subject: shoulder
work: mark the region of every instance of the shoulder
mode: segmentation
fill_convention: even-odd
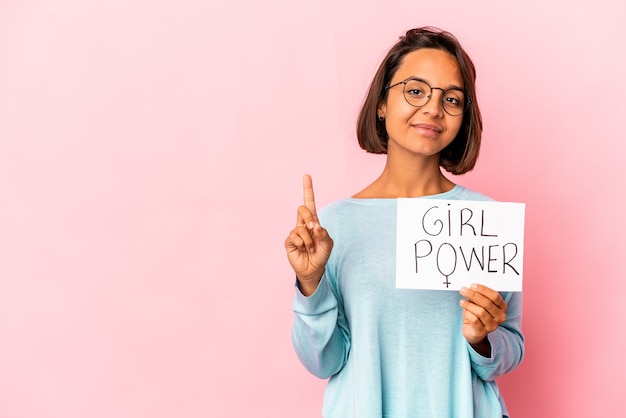
[[[319,214],[320,218],[326,218],[338,216],[345,212],[349,210],[350,204],[350,199],[347,198],[332,202],[324,206],[319,210]]]
[[[322,226],[334,229],[348,229],[356,225],[375,221],[377,219],[394,216],[397,208],[396,199],[364,199],[349,197],[331,203],[323,207],[318,213]]]
[[[331,222],[341,222],[346,220],[346,218],[351,218],[355,210],[355,204],[354,199],[350,198],[345,198],[340,200],[332,202],[325,206],[320,209],[318,214],[321,221],[326,223]]]
[[[442,198],[454,200],[484,201],[494,201],[494,199],[488,196],[473,190],[460,185],[456,185],[452,190],[444,194],[445,196],[442,195]]]

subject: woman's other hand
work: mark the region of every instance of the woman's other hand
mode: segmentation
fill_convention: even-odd
[[[477,352],[486,357],[491,357],[491,347],[487,338],[488,334],[496,330],[506,319],[507,304],[498,292],[488,287],[476,284],[472,284],[469,288],[464,287],[460,289],[460,294],[466,298],[460,301],[460,305],[463,309],[463,320],[462,331],[465,338]]]

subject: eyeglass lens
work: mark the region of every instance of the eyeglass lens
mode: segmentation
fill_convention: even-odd
[[[407,81],[404,86],[404,96],[408,103],[416,107],[422,107],[429,101],[432,95],[432,89],[426,82],[419,80],[412,79]],[[443,91],[442,104],[445,111],[449,114],[455,116],[461,115],[465,111],[466,101],[464,92],[457,89],[450,89]]]

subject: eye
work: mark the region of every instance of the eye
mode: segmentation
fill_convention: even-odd
[[[460,105],[460,101],[456,98],[452,97],[447,97],[443,99],[446,101],[444,102],[449,105],[456,106]]]
[[[429,93],[430,89],[427,84],[419,80],[409,80],[405,86],[405,95],[414,99],[420,99],[426,97]]]
[[[407,88],[406,93],[412,96],[421,97],[425,95],[425,92],[417,88],[412,88],[414,89],[408,89]]]
[[[459,91],[454,90],[452,91],[446,92],[443,98],[443,102],[444,106],[451,108],[463,108],[465,103],[464,97],[463,93]]]

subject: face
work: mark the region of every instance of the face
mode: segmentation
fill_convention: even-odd
[[[452,55],[445,51],[436,49],[419,49],[406,55],[396,73],[392,78],[390,86],[412,77],[424,80],[433,88],[431,99],[421,107],[415,107],[408,103],[404,96],[404,84],[400,84],[389,89],[386,101],[379,106],[378,115],[384,117],[387,131],[389,138],[387,152],[389,157],[399,152],[406,152],[429,158],[439,158],[439,153],[454,140],[461,126],[464,115],[452,116],[445,112],[442,106],[442,99],[443,91],[455,87],[464,89],[463,79],[456,58]]]

